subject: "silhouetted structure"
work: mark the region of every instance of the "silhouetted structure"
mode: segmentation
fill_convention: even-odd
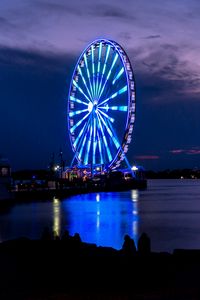
[[[45,227],[43,231],[41,239],[44,240],[51,240],[52,238],[52,236],[50,232],[49,227]]]
[[[75,247],[80,247],[82,241],[81,240],[79,233],[75,233],[73,237],[73,242]]]
[[[45,240],[31,240],[24,237],[17,239],[0,243],[0,261],[1,265],[0,280],[1,284],[0,295],[0,299],[125,299],[155,299],[159,300],[168,299],[179,299],[183,300],[190,299],[199,300],[199,281],[200,259],[200,250],[175,249],[173,254],[167,253],[150,253],[146,256],[140,255],[125,255],[121,248],[120,251],[107,247],[98,247],[92,244],[81,242],[79,234],[74,234],[74,236],[69,236],[69,242],[57,241],[53,240],[52,235],[52,231],[46,226],[43,231]],[[145,249],[145,251],[150,248],[150,240],[144,232],[139,239],[139,249]],[[125,234],[123,247],[126,252],[127,248],[132,254],[133,240]],[[75,248],[74,239],[80,242],[80,247]],[[51,242],[47,241],[51,235]],[[67,230],[65,235],[68,236]]]
[[[143,232],[140,237],[138,241],[138,252],[142,254],[149,254],[151,251],[151,242],[149,236],[145,233]]]
[[[69,231],[67,230],[65,230],[61,237],[61,240],[65,241],[69,241],[70,239]]]
[[[127,234],[124,237],[124,242],[122,246],[122,251],[126,254],[132,254],[136,253],[136,247],[133,239]]]

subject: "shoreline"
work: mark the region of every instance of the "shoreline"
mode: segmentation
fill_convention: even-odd
[[[126,191],[134,189],[147,189],[147,180],[143,181],[139,181],[127,183],[123,185],[118,184],[107,186],[102,186],[97,184],[86,186],[83,185],[77,186],[76,185],[64,188],[58,188],[52,189],[48,188],[44,189],[37,189],[13,191],[9,192],[9,196],[5,199],[0,199],[0,210],[7,207],[21,203],[25,203],[47,201],[51,201],[55,198],[57,198],[61,201],[69,197],[77,195],[94,193],[101,192],[119,192]]]
[[[162,252],[160,253],[153,252],[145,253],[126,253],[121,250],[117,250],[110,247],[104,247],[73,240],[69,241],[65,240],[32,240],[25,238],[19,238],[19,239],[7,241],[0,244],[0,256],[1,270],[0,277],[2,287],[0,291],[1,300],[16,296],[20,299],[130,299],[131,296],[135,299],[199,299],[199,283],[198,277],[200,266],[200,250],[195,250],[175,249],[172,254]]]

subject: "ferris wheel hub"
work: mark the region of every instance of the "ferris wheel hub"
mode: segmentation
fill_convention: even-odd
[[[90,113],[93,109],[93,103],[91,102],[89,102],[88,106],[88,110]]]
[[[94,100],[93,105],[93,109],[96,113],[98,102],[98,100]]]

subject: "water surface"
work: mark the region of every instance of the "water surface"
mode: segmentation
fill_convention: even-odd
[[[52,201],[42,202],[36,202],[16,205],[7,212],[0,215],[0,240],[2,241],[21,236],[33,238],[40,238],[44,227],[48,225],[50,229],[57,231],[61,235],[65,229],[69,230],[70,234],[79,233],[83,241],[93,243],[102,246],[108,246],[120,249],[123,242],[124,235],[128,234],[135,239],[136,245],[139,236],[144,231],[151,237],[152,251],[166,251],[171,252],[176,248],[200,248],[200,180],[149,180],[147,190],[135,190],[123,192],[94,193],[74,196],[60,202],[57,198]]]

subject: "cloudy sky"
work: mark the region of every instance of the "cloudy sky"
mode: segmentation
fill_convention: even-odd
[[[115,40],[125,49],[131,61],[135,76],[137,92],[137,112],[132,144],[128,153],[130,164],[137,163],[148,169],[160,170],[170,168],[189,168],[200,167],[200,46],[200,0],[194,0],[142,0],[138,1],[134,0],[97,1],[93,0],[0,0],[0,143],[0,154],[9,158],[13,169],[36,168],[46,168],[53,152],[57,155],[61,147],[68,164],[73,156],[70,149],[66,122],[68,89],[73,70],[78,57],[87,44],[97,38],[102,37]]]

